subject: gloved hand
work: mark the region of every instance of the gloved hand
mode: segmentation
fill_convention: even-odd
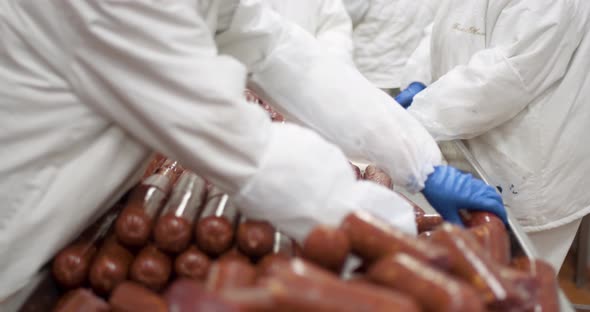
[[[395,97],[395,100],[403,107],[407,109],[412,103],[413,101],[414,96],[419,93],[427,87],[422,83],[418,82],[413,82],[405,89],[399,94]]]
[[[427,179],[425,183],[425,187],[422,191],[428,201],[439,214],[447,221],[453,223],[463,225],[459,213],[459,209],[490,212],[495,214],[507,224],[507,216],[501,196],[490,186],[469,174],[462,172],[455,168],[450,166],[437,166],[435,170]]]

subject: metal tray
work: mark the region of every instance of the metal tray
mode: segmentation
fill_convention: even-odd
[[[447,163],[460,169],[471,173],[485,182],[490,184],[486,173],[462,141],[439,142],[440,148]],[[508,217],[508,221],[513,243],[513,248],[530,258],[538,258],[538,253],[527,235],[514,217],[510,212],[511,208],[506,206]],[[560,309],[563,312],[575,311],[572,305],[566,297],[561,289],[559,289]]]

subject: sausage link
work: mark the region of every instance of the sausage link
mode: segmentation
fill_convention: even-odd
[[[443,218],[439,215],[431,214],[424,214],[424,215],[417,217],[416,220],[418,230],[418,234],[426,231],[431,231],[435,229],[439,226],[444,222]]]
[[[463,215],[463,219],[471,232],[483,248],[483,249],[487,251],[493,259],[501,264],[506,265],[510,264],[511,254],[510,238],[506,228],[501,219],[492,213],[484,212],[471,212]]]
[[[551,265],[545,262],[524,257],[520,257],[512,260],[512,266],[535,277],[538,284],[538,288],[537,299],[534,305],[535,307],[531,311],[545,311],[550,312],[559,311],[560,309],[558,293],[558,284],[555,271]]]
[[[102,217],[85,231],[80,236],[75,242],[58,252],[52,263],[52,273],[56,280],[62,287],[70,289],[82,286],[87,280],[90,267],[97,250],[96,244],[105,236],[117,217],[122,207],[117,204],[112,208]]]
[[[303,245],[303,257],[327,269],[337,273],[340,273],[351,250],[350,242],[347,235],[342,229],[319,225],[310,232]]]
[[[172,285],[165,291],[164,298],[168,306],[169,311],[180,312],[192,312],[201,311],[205,312],[209,311],[220,312],[239,312],[238,308],[224,301],[215,294],[208,292],[197,282],[193,280],[179,279],[172,283]]]
[[[476,211],[464,212],[461,215],[465,226],[470,227],[474,227],[486,224],[491,223],[504,226],[502,220],[493,213]]]
[[[371,280],[378,283],[389,287],[413,297],[422,307],[424,311],[459,312],[468,312],[485,311],[483,302],[474,288],[467,284],[454,278],[447,274],[432,268],[410,256],[403,254],[399,254],[391,256],[387,256],[377,261],[369,270],[368,275]]]
[[[207,278],[211,264],[211,261],[209,257],[194,246],[190,246],[187,250],[182,253],[178,255],[175,261],[174,266],[176,274],[181,277],[203,281]]]
[[[235,229],[238,213],[236,207],[230,203],[228,195],[223,194],[214,187],[211,193],[208,197],[207,201],[202,211],[201,216],[195,228],[195,233],[197,244],[201,250],[213,257],[215,257],[230,249],[233,243]]]
[[[296,256],[296,248],[295,241],[283,234],[278,231],[274,232],[274,244],[273,248],[272,253],[265,256],[257,262],[257,269],[260,275],[264,275],[269,269],[274,266],[278,263],[289,262],[289,260]]]
[[[272,252],[274,244],[275,233],[275,229],[269,222],[257,220],[245,220],[239,224],[236,236],[237,247],[246,255],[254,259],[258,259]]]
[[[233,247],[229,250],[225,252],[216,259],[219,261],[229,259],[239,260],[245,262],[250,262],[250,258],[242,253],[235,245],[234,247]]]
[[[116,286],[127,278],[129,268],[133,259],[133,255],[129,251],[119,244],[115,236],[111,235],[105,241],[101,247],[91,266],[89,276],[90,283],[94,291],[102,295],[110,293]]]
[[[321,269],[309,269],[307,264],[301,261],[293,260],[294,270],[276,270],[270,275],[260,279],[259,285],[267,290],[277,307],[284,308],[290,311],[420,311],[419,307],[411,298],[387,289],[372,285],[360,283],[348,283],[327,272],[319,276],[310,276],[309,272],[314,272]]]
[[[267,271],[261,272],[260,276],[270,276],[278,274],[281,272],[285,271],[300,275],[305,277],[305,278],[322,280],[325,279],[333,279],[339,277],[335,273],[327,270],[311,262],[301,258],[286,259],[282,258],[285,260],[280,260],[275,263],[271,266],[267,267]]]
[[[432,236],[433,232],[431,231],[423,231],[425,232],[421,232],[418,236],[418,239],[429,240]]]
[[[130,197],[125,208],[117,220],[115,226],[115,232],[120,242],[131,247],[142,247],[146,245],[153,228],[154,220],[159,213],[165,202],[165,200],[177,178],[178,172],[178,163],[173,161],[167,160],[154,174],[146,179],[139,185],[135,188]]]
[[[403,252],[438,268],[444,269],[450,267],[450,255],[446,250],[425,240],[420,240],[385,224],[371,215],[365,212],[359,211],[348,215],[341,224],[341,228],[347,233],[353,252],[370,263],[388,254]]]
[[[144,172],[142,179],[144,179],[154,174],[159,167],[166,161],[166,157],[163,155],[158,153],[151,159],[149,163]]]
[[[69,288],[74,288],[82,286],[87,279],[90,265],[96,253],[97,249],[93,242],[87,241],[78,241],[60,251],[55,257],[52,264],[52,273],[56,280],[62,287]]]
[[[130,273],[131,280],[137,282],[154,291],[160,291],[167,283],[170,277],[172,269],[172,262],[168,255],[164,254],[153,245],[148,245],[141,250],[136,257],[131,266]]]
[[[52,311],[55,312],[85,312],[89,311],[96,312],[107,312],[112,311],[108,303],[95,295],[90,291],[86,289],[79,288],[79,289],[69,291],[60,299]]]
[[[136,312],[140,311],[151,312],[168,312],[168,308],[163,298],[157,294],[142,286],[133,282],[123,282],[115,288],[109,299],[109,302],[112,308],[112,312]]]
[[[364,174],[364,180],[366,180],[371,181],[384,186],[390,189],[393,189],[393,182],[390,176],[382,170],[373,165],[370,165],[366,167]]]
[[[479,245],[469,232],[449,224],[443,224],[438,230],[434,232],[431,240],[445,247],[449,250],[453,260],[451,269],[454,274],[468,282],[480,292],[488,306],[505,307],[522,306],[526,304],[527,298],[523,298],[514,285],[501,276],[501,266],[493,262],[490,257]]]
[[[503,225],[499,226],[493,223],[489,223],[470,228],[469,231],[475,238],[483,249],[488,253],[493,260],[500,264],[507,265],[510,263],[511,255],[510,239],[508,234]]]
[[[155,224],[154,231],[154,239],[157,247],[167,252],[174,253],[179,253],[187,248],[192,238],[194,225],[200,208],[205,200],[207,190],[206,181],[195,174],[188,171],[185,171],[180,178],[171,195]]]
[[[256,280],[257,273],[255,268],[248,262],[237,259],[225,259],[216,262],[211,266],[206,283],[206,288],[208,291],[219,292],[223,291],[227,289],[238,288],[253,286]]]

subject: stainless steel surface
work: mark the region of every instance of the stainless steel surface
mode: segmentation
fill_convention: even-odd
[[[448,164],[456,167],[460,169],[471,173],[475,176],[481,179],[488,184],[490,184],[488,177],[485,171],[462,141],[440,142],[439,144],[444,157]],[[510,207],[506,206],[508,216],[508,220],[511,233],[517,241],[525,255],[531,258],[537,258],[538,253],[537,252],[527,235],[510,212]],[[560,310],[563,312],[575,311],[571,304],[564,294],[562,290],[559,290]]]

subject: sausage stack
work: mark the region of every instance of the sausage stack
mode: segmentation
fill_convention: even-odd
[[[542,261],[512,256],[509,235],[503,223],[492,214],[480,212],[463,214],[466,229],[445,223],[438,216],[428,215],[413,202],[420,236],[416,237],[403,233],[365,212],[360,211],[349,214],[339,226],[318,225],[300,245],[278,231],[266,220],[251,220],[239,215],[238,209],[227,195],[198,176],[172,161],[159,157],[150,168],[144,181],[134,189],[119,213],[115,208],[79,238],[56,255],[53,264],[54,278],[65,292],[53,311],[83,311],[90,306],[95,311],[416,311],[558,311],[557,285],[553,269]],[[362,177],[392,188],[391,178],[371,165]],[[361,267],[351,267],[352,259],[360,259]]]

